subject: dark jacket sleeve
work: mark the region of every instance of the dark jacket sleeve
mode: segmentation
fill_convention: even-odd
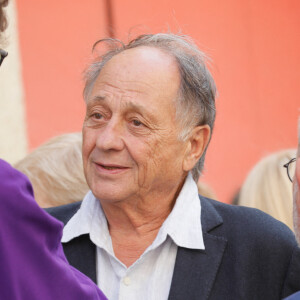
[[[291,258],[287,271],[286,278],[283,286],[282,295],[283,298],[293,293],[298,290],[300,291],[300,248],[297,246],[295,246]],[[300,299],[300,294],[299,292],[298,299]]]
[[[227,295],[221,299],[282,299],[300,290],[300,249],[297,244],[294,234],[286,225],[259,210],[246,207],[228,205],[214,201],[210,201],[223,220],[222,224],[208,232],[209,235],[221,237],[227,240],[227,244],[211,295],[211,299],[217,299],[222,295]]]

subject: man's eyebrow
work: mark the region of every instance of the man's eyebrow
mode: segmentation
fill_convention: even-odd
[[[86,106],[87,104],[87,108],[90,108],[99,103],[100,105],[100,103],[105,101],[107,99],[103,96],[96,95],[98,96],[95,96],[91,99],[87,101]]]
[[[128,102],[124,104],[124,106],[127,110],[134,111],[135,111],[142,114],[151,117],[149,118],[154,118],[155,116],[152,112],[148,110],[143,106],[136,103],[130,102]]]
[[[125,102],[123,107],[128,111],[134,111],[139,113],[145,116],[147,116],[151,119],[155,120],[156,118],[154,113],[148,110],[143,106],[138,104],[138,103],[129,102]],[[106,101],[104,100],[108,99],[104,96],[96,95],[98,96],[94,96],[88,103],[88,106],[90,106],[94,103]]]

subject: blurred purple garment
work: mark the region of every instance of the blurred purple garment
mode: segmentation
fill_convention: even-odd
[[[62,299],[66,300],[70,299],[74,300],[107,299],[91,280],[74,268],[69,265],[64,255],[60,241],[62,233],[63,224],[53,218],[41,209],[34,200],[32,188],[30,183],[26,176],[12,168],[11,166],[2,160],[0,160],[0,299],[11,300],[27,299],[52,300]]]
[[[300,300],[300,291],[296,293],[291,295],[283,300]]]

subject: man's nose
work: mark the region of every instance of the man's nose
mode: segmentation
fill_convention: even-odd
[[[124,131],[121,123],[114,120],[110,120],[105,126],[101,128],[99,134],[97,138],[97,142],[96,146],[100,149],[104,150],[105,151],[111,150],[120,151],[124,148]]]

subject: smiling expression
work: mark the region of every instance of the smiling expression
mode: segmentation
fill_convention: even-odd
[[[83,126],[83,159],[85,174],[89,185],[95,196],[103,201],[113,202],[127,200],[144,200],[164,197],[169,198],[174,196],[181,185],[186,175],[182,165],[185,156],[186,144],[178,139],[180,130],[175,118],[175,100],[177,96],[180,82],[180,75],[175,61],[167,54],[155,48],[147,47],[140,47],[127,50],[115,56],[104,66],[95,82],[87,101],[86,117]]]

